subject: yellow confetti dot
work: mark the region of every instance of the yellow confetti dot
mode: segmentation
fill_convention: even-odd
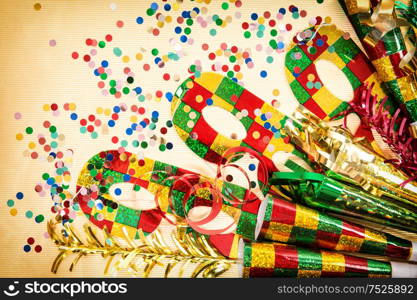
[[[35,3],[34,6],[33,6],[36,11],[40,11],[42,7],[40,3]]]
[[[187,82],[186,85],[187,88],[190,89],[194,87],[194,85],[193,80],[192,82],[191,80]]]
[[[165,20],[167,23],[171,23],[172,21],[172,17],[171,16],[167,16]]]
[[[66,182],[70,182],[71,180],[71,176],[69,174],[65,174],[67,175],[64,175],[64,181]]]
[[[201,103],[203,101],[203,97],[201,95],[197,95],[195,99],[197,103]]]
[[[140,61],[143,59],[143,54],[141,53],[137,53],[136,55],[136,59]]]
[[[186,111],[186,113],[190,112],[191,108],[190,106],[186,105],[185,105],[183,109],[185,113]]]
[[[97,107],[96,112],[98,114],[102,114],[103,112],[103,108],[101,107]]]
[[[216,52],[216,56],[222,56],[223,55],[223,51],[221,49],[217,49],[219,50],[216,50],[215,54]]]
[[[56,184],[57,183],[61,183],[62,181],[62,176],[56,176],[55,179]]]
[[[328,17],[325,17],[324,21],[326,21],[324,22],[330,24],[332,22],[332,18],[330,16],[326,16]]]
[[[11,210],[10,208],[10,213],[12,216],[16,216],[18,212],[17,209],[13,208]]]
[[[252,133],[252,137],[255,139],[259,139],[260,135],[261,134],[257,131],[255,131]]]
[[[175,12],[176,11],[179,9],[179,4],[178,3],[174,3],[172,6],[172,8]]]
[[[165,54],[162,58],[162,59],[164,62],[168,62],[169,61],[169,57],[166,55]]]
[[[307,79],[310,81],[314,81],[315,79],[315,75],[313,74],[308,74]]]
[[[16,135],[16,140],[22,140],[23,138],[23,134],[19,133],[17,134]]]
[[[239,80],[243,79],[243,73],[239,72],[237,73],[236,73],[235,77]]]
[[[129,56],[126,55],[122,57],[122,61],[125,63],[128,63],[130,60]]]
[[[28,144],[28,148],[30,149],[34,149],[36,146],[37,145],[33,142],[31,142]]]
[[[107,107],[104,111],[105,116],[109,116],[111,114],[111,110],[108,108]]]
[[[131,115],[130,120],[132,123],[136,123],[138,119],[137,116],[132,116]]]
[[[44,104],[43,106],[43,110],[46,111],[50,111],[50,105],[48,104]]]
[[[274,89],[272,92],[273,96],[279,96],[280,92],[278,89]]]
[[[69,109],[72,111],[74,111],[76,108],[76,104],[74,103],[70,103],[69,105]]]
[[[260,24],[264,24],[265,22],[265,18],[263,17],[259,17],[258,20],[259,25]]]

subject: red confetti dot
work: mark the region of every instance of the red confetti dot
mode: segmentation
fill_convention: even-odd
[[[269,19],[271,15],[272,14],[268,11],[265,11],[264,13],[264,17],[267,19]]]
[[[58,109],[58,105],[54,103],[55,104],[51,104],[51,110],[56,111]]]
[[[133,112],[137,112],[138,108],[136,105],[132,105],[131,107],[131,111]]]
[[[232,53],[237,53],[238,51],[238,47],[236,46],[232,46],[231,49]]]
[[[51,124],[50,123],[49,121],[44,121],[43,124],[44,128],[49,128]]]
[[[80,122],[81,127],[82,126],[86,126],[87,124],[87,120],[85,119],[81,119]]]
[[[239,72],[240,70],[240,66],[238,65],[234,65],[233,69],[235,72]]]
[[[286,29],[287,31],[291,31],[292,29],[292,25],[290,24],[286,24]]]
[[[223,64],[222,69],[223,72],[227,72],[229,69],[230,68],[226,65],[224,65]]]
[[[87,46],[91,46],[93,44],[93,40],[91,38],[87,38],[85,42]]]
[[[112,40],[112,35],[109,34],[105,36],[105,39],[107,42],[111,42]]]
[[[99,82],[97,83],[99,84],[97,84],[100,89],[101,87],[101,89],[105,87],[105,82],[101,81]]]
[[[115,144],[117,144],[119,140],[117,136],[113,136],[115,137],[112,137],[111,141]]]
[[[34,244],[35,241],[33,237],[29,237],[27,240],[27,243],[31,245]]]
[[[77,52],[73,52],[72,54],[72,58],[74,59],[78,59],[79,55]]]
[[[301,10],[300,12],[300,16],[302,17],[306,17],[307,16],[307,12],[305,10]]]
[[[206,51],[209,49],[209,45],[205,43],[202,44],[202,48],[205,52]]]
[[[114,98],[120,98],[122,94],[121,93],[119,90],[118,92],[116,92],[114,96],[116,97]]]
[[[167,81],[170,79],[170,75],[167,73],[166,72],[163,76],[163,79]]]
[[[163,95],[162,91],[156,91],[156,97],[161,98]]]
[[[144,166],[145,164],[145,160],[142,159],[138,161],[138,165],[140,166]]]
[[[36,245],[38,246],[35,246],[34,250],[35,248],[35,252],[40,253],[42,251],[42,247],[40,245]]]
[[[270,27],[274,27],[276,25],[276,21],[275,20],[271,20],[270,19],[269,24]]]
[[[242,6],[242,2],[239,0],[238,0],[235,2],[235,6],[239,8],[240,7]]]
[[[84,55],[83,59],[84,59],[85,62],[89,62],[91,59],[92,58],[88,55]]]
[[[210,60],[214,60],[216,57],[215,53],[210,53],[208,56],[208,57]]]
[[[155,28],[152,30],[152,32],[154,36],[158,36],[160,32],[159,29]]]
[[[161,134],[166,134],[167,132],[167,128],[163,127],[160,129]]]
[[[88,120],[91,122],[93,122],[95,120],[95,116],[91,114],[91,115],[88,116]]]
[[[38,153],[36,152],[32,152],[31,155],[32,160],[33,159],[37,159],[38,157]]]
[[[118,114],[117,113],[113,113],[112,115],[112,119],[114,120],[118,120],[119,118]]]
[[[116,26],[120,28],[122,28],[124,26],[124,22],[120,20],[118,22],[117,20]]]
[[[130,73],[131,71],[132,70],[128,67],[125,67],[124,70],[124,72],[126,75]]]
[[[139,114],[144,114],[145,112],[145,108],[144,107],[140,107],[138,110]]]
[[[150,65],[149,64],[145,64],[144,63],[143,68],[145,71],[149,71],[150,69]]]
[[[59,158],[59,159],[63,158],[63,152],[59,151],[58,153],[57,151],[57,158]]]
[[[51,150],[51,146],[50,145],[46,145],[45,144],[44,149],[45,152],[49,152]]]
[[[106,70],[102,67],[100,67],[96,70],[98,70],[99,74],[103,74],[105,71]]]
[[[177,22],[178,24],[182,24],[184,20],[184,18],[180,16],[180,17],[177,18]]]
[[[245,30],[249,28],[249,24],[247,22],[243,22],[245,23],[242,23],[242,28]]]
[[[97,118],[94,122],[94,125],[97,127],[101,126],[101,121],[98,119]]]
[[[88,127],[87,125],[87,131],[91,133],[92,132],[94,132],[94,126],[93,125],[89,125]]]
[[[42,138],[39,138],[39,144],[41,145],[45,144],[46,140],[44,137],[40,137]]]

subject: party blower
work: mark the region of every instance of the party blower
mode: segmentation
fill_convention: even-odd
[[[417,186],[412,182],[402,185],[409,178],[392,165],[385,163],[385,159],[371,149],[367,141],[356,141],[349,132],[339,127],[331,127],[328,122],[301,108],[291,117],[286,116],[232,80],[215,73],[202,73],[200,77],[187,79],[177,90],[172,104],[173,122],[178,133],[192,151],[205,160],[218,164],[224,161],[224,152],[235,147],[244,147],[256,152],[262,165],[266,166],[266,174],[259,168],[258,181],[267,187],[267,178],[276,173],[292,171],[296,172],[327,171],[329,184],[323,186],[314,201],[296,196],[309,206],[362,218],[416,232],[417,208]],[[242,123],[246,130],[246,137],[240,140],[220,134],[208,124],[203,115],[203,109],[212,105],[220,107],[231,113]]]
[[[173,216],[186,224],[199,233],[209,235],[211,241],[225,256],[236,257],[237,244],[241,237],[250,241],[266,239],[274,241],[290,243],[317,248],[382,255],[393,258],[417,261],[417,244],[394,236],[355,225],[288,201],[269,194],[258,198],[252,190],[224,181],[220,178],[208,178],[178,167],[125,152],[121,153],[114,150],[99,153],[89,160],[82,170],[77,182],[77,201],[81,209],[91,222],[113,235],[135,239],[139,238],[139,229],[146,234],[152,233],[164,218],[175,224]],[[116,202],[111,195],[112,186],[121,183],[131,183],[134,192],[144,188],[155,195],[157,207],[150,210],[133,209]],[[220,211],[228,215],[234,220],[220,229],[208,229],[204,226],[219,216]],[[210,213],[202,219],[195,220],[190,213],[193,207],[211,207]],[[230,230],[235,230],[235,238],[228,240]]]

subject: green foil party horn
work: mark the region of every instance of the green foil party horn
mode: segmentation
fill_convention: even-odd
[[[310,207],[355,217],[394,227],[408,231],[417,232],[417,213],[410,207],[405,206],[402,202],[401,206],[391,200],[387,200],[381,197],[377,197],[355,186],[331,178],[322,174],[307,172],[275,172],[270,179],[270,184],[278,186],[287,194]]]

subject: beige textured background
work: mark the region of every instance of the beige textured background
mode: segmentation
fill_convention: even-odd
[[[249,15],[254,11],[261,13],[268,9],[275,16],[279,8],[293,4],[308,12],[308,17],[295,20],[287,15],[284,20],[294,26],[293,32],[286,34],[287,41],[297,31],[307,27],[309,19],[316,16],[331,16],[335,24],[354,35],[353,31],[336,0],[325,0],[324,4],[318,5],[315,0],[260,0],[243,0],[242,19],[234,19],[225,29],[219,29],[216,38],[208,34],[209,27],[202,30],[198,24],[192,25],[194,45],[183,46],[188,55],[177,62],[169,62],[164,69],[154,68],[150,52],[151,48],[158,48],[161,53],[172,50],[168,40],[174,36],[173,29],[177,22],[167,23],[157,38],[146,32],[149,25],[155,23],[155,19],[147,17],[145,12],[152,1],[136,0],[41,0],[0,0],[0,108],[2,115],[0,122],[1,141],[0,148],[0,277],[44,277],[55,276],[49,271],[57,251],[51,241],[43,237],[47,222],[37,224],[23,215],[26,210],[31,209],[35,215],[41,213],[49,217],[52,202],[48,196],[42,198],[32,189],[41,179],[41,173],[53,171],[53,166],[49,163],[24,157],[23,153],[31,139],[27,136],[21,141],[16,141],[15,135],[31,125],[36,133],[45,132],[41,122],[48,120],[58,127],[60,133],[65,133],[65,144],[62,149],[69,148],[74,150],[72,173],[72,192],[78,174],[84,162],[98,151],[113,148],[109,136],[101,135],[96,141],[79,133],[78,122],[70,121],[68,113],[63,111],[62,105],[67,102],[76,102],[78,116],[85,117],[99,106],[107,108],[123,102],[130,106],[136,98],[126,97],[116,100],[112,97],[103,97],[96,85],[96,79],[85,63],[79,60],[74,62],[70,57],[73,50],[85,53],[88,49],[83,41],[89,37],[101,40],[108,33],[113,35],[112,46],[99,51],[98,57],[108,58],[114,71],[120,72],[125,65],[129,65],[136,75],[135,79],[146,93],[153,93],[157,90],[174,91],[178,83],[172,80],[168,82],[162,80],[162,73],[179,74],[182,81],[188,76],[187,69],[197,57],[202,60],[203,70],[209,70],[210,63],[201,49],[201,44],[206,41],[212,49],[217,49],[223,41],[245,48],[251,47],[256,67],[252,71],[242,66],[243,80],[247,88],[268,102],[273,99],[272,90],[278,88],[280,92],[279,101],[286,104],[283,110],[290,110],[296,103],[284,76],[284,54],[274,54],[275,62],[269,65],[265,62],[266,53],[253,50],[260,39],[254,38],[247,40],[242,37],[241,22],[250,20]],[[208,174],[213,167],[202,161],[189,150],[176,135],[175,131],[171,130],[167,139],[174,143],[174,151],[161,152],[152,147],[143,151],[149,157],[176,164],[182,167]],[[100,277],[103,273],[103,259],[96,257],[83,258],[72,273],[67,271],[71,259],[66,260],[56,276],[91,276]],[[211,15],[218,11],[220,16],[234,15],[234,6],[226,12],[219,7],[223,1],[213,1],[208,6],[185,0],[180,9],[207,6]],[[168,121],[170,107],[166,100],[158,102],[151,100],[144,103],[147,108],[155,108],[161,113],[160,120]],[[24,253],[23,246],[30,235],[43,247],[42,253]],[[24,200],[15,200],[18,216],[12,217],[5,203],[19,191],[25,192]],[[131,56],[131,63],[125,64],[111,53],[113,46],[117,46]],[[58,118],[41,109],[45,103],[57,103],[60,107],[61,114]],[[139,63],[133,57],[141,47],[148,49],[143,62]],[[122,120],[110,135],[124,134],[123,124],[128,124],[128,120]],[[268,79],[259,80],[259,72],[262,68],[268,70]],[[152,70],[146,73],[140,68],[145,61],[151,64]],[[134,22],[139,15],[145,17],[145,24],[140,26]],[[348,93],[348,87],[338,85],[336,79],[333,83],[343,93]],[[37,1],[43,5],[41,11],[34,11],[33,6]],[[124,28],[116,28],[116,20],[124,20]],[[14,112],[22,112],[22,120],[14,120]],[[50,47],[48,43],[52,38],[57,41],[56,47]],[[109,7],[112,2],[117,3],[117,9],[113,11]],[[226,276],[236,276],[236,270],[232,269]],[[77,224],[86,221],[83,217],[77,217]],[[265,37],[261,42],[264,46],[268,43]],[[175,16],[179,13],[171,11],[170,15]]]

